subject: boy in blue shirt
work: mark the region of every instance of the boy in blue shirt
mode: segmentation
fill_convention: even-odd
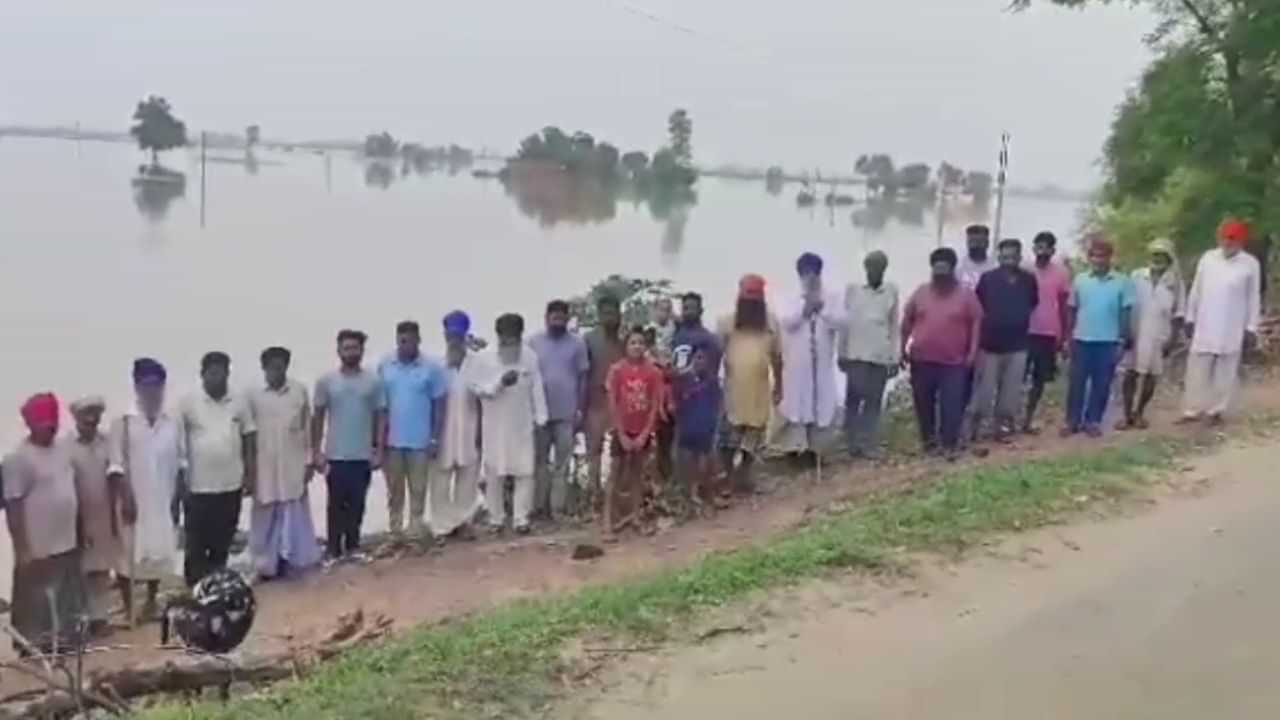
[[[722,391],[713,358],[715,347],[707,343],[699,343],[693,351],[690,372],[675,377],[677,448],[681,467],[692,504],[696,512],[701,512],[704,506],[704,492],[713,489],[708,486],[713,475],[713,453],[718,424],[722,409]],[[717,503],[721,502],[719,493],[711,493]]]

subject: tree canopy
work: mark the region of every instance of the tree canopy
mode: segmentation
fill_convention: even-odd
[[[152,95],[138,103],[133,114],[134,124],[130,127],[130,132],[142,150],[151,152],[153,165],[158,164],[158,153],[184,146],[188,143],[185,124],[174,115],[168,101],[163,97]]]
[[[1159,23],[1147,39],[1157,56],[1117,111],[1104,150],[1106,180],[1095,217],[1130,255],[1137,254],[1154,235],[1169,235],[1187,255],[1213,244],[1215,226],[1228,214],[1254,222],[1255,234],[1274,231],[1280,219],[1280,3],[1272,0],[1134,0],[1155,12]],[[1108,0],[1015,0],[1014,6],[1022,10],[1037,2],[1075,8],[1104,3]]]

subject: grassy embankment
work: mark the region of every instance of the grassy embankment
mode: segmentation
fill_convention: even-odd
[[[228,704],[204,703],[156,707],[143,715],[152,720],[204,720],[240,718],[377,719],[516,716],[537,713],[556,697],[556,678],[573,673],[565,651],[578,637],[605,637],[650,640],[674,635],[705,611],[740,600],[755,592],[835,572],[887,570],[897,566],[904,551],[960,551],[991,534],[1044,525],[1080,508],[1080,498],[1116,498],[1142,489],[1142,477],[1205,445],[1182,438],[1150,436],[1119,447],[1102,447],[1036,461],[958,469],[917,488],[874,496],[853,509],[839,510],[795,530],[741,549],[711,555],[688,567],[614,585],[590,588],[569,595],[516,603],[472,616],[417,629],[377,647],[354,651],[310,676]]]

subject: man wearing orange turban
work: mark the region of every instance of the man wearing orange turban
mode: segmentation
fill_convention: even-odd
[[[1187,364],[1182,422],[1194,422],[1206,417],[1214,424],[1220,423],[1238,388],[1241,354],[1255,344],[1260,320],[1260,291],[1261,275],[1258,261],[1243,250],[1250,234],[1249,225],[1229,217],[1218,229],[1219,248],[1206,252],[1199,261],[1187,301],[1185,327],[1191,342]]]
[[[78,504],[73,465],[66,445],[56,440],[60,415],[59,401],[51,392],[31,396],[21,407],[20,413],[29,431],[28,437],[3,461],[4,495],[7,505],[7,517],[15,558],[11,616],[14,628],[38,650],[46,652],[56,644],[64,647],[75,641],[76,618],[82,613],[85,600],[77,533]],[[16,647],[22,655],[31,650],[20,644]]]

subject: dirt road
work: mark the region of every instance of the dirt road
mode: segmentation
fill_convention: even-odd
[[[868,588],[868,582],[825,583],[769,602],[767,630],[629,662],[600,697],[571,712],[575,717],[599,720],[839,719],[1158,718],[1165,720],[1280,717],[1280,552],[1280,478],[1275,471],[1276,445],[1224,450],[1185,468],[1163,488],[1152,510],[1015,537],[954,568],[930,561],[913,580]]]

